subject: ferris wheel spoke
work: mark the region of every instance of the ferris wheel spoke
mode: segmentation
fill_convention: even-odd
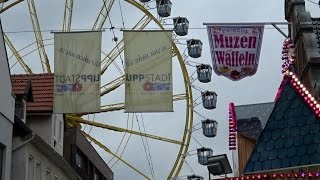
[[[100,30],[102,29],[105,22],[113,5],[115,0],[103,0],[103,4],[96,20],[93,26],[92,30]]]
[[[151,178],[147,176],[132,165],[130,164],[126,161],[120,157],[115,153],[114,153],[108,148],[100,142],[88,134],[83,131],[82,132],[86,138],[87,138],[91,141],[93,142],[101,148],[112,155],[113,156],[115,157],[125,164],[136,172],[144,177],[149,180],[151,180]]]
[[[101,106],[101,112],[107,112],[116,111],[123,110],[124,108],[124,103],[115,103],[117,104],[113,104],[105,105]]]
[[[71,27],[72,18],[73,10],[73,6],[74,0],[65,0],[64,16],[63,21],[63,25],[62,30],[65,31],[70,31]]]
[[[19,53],[18,51],[14,46],[10,40],[7,36],[8,35],[4,34],[4,39],[6,43],[21,66],[27,74],[33,74],[32,70],[30,68],[24,61],[22,57]]]
[[[184,145],[181,145],[179,151],[179,155],[176,159],[172,169],[168,177],[168,179],[175,178],[178,176],[184,162],[180,155],[184,155],[188,152],[189,144],[190,144],[191,134],[187,131],[192,127],[193,121],[193,111],[188,107],[193,106],[192,93],[192,89],[189,83],[190,81],[187,69],[186,69],[183,58],[179,51],[177,46],[173,43],[173,45],[174,53],[177,55],[184,79],[186,92],[187,93],[186,108],[186,123],[185,130],[183,136],[183,141]],[[160,22],[146,9],[134,0],[124,0],[127,2],[131,4],[139,9],[151,18],[160,28],[164,30],[164,28]]]
[[[142,136],[153,139],[161,141],[168,142],[173,144],[177,144],[179,145],[183,144],[182,142],[175,140],[167,138],[154,135],[140,132],[127,129],[119,127],[109,125],[97,122],[89,121],[79,117],[69,116],[67,116],[67,119],[70,121],[91,125],[93,126],[102,128],[112,130],[118,132],[124,132],[140,136]]]
[[[101,96],[103,96],[108,93],[114,90],[123,84],[124,84],[125,80],[125,76],[123,75],[105,85],[101,87]]]
[[[35,5],[34,2],[34,0],[27,0],[29,11],[34,31],[35,38],[37,42],[38,50],[42,68],[44,72],[49,73],[51,73],[50,63],[49,62],[47,54],[45,50],[44,44],[41,32],[40,24],[39,23]]]
[[[17,1],[10,3],[12,4],[7,5],[0,10],[0,14],[14,6],[20,3],[21,2],[25,1],[23,0],[17,0]]]
[[[124,103],[115,103],[117,104],[113,104],[105,105],[101,106],[101,112],[109,112],[114,111],[123,110],[125,107]],[[178,94],[173,96],[173,101],[185,100],[186,98],[186,94]]]
[[[121,53],[124,49],[124,42],[122,38],[113,49],[103,58],[101,62],[102,62],[102,69],[101,74],[104,74],[106,70],[114,61]],[[147,25],[151,20],[151,18],[146,15],[144,15],[132,29],[142,29],[146,27]]]

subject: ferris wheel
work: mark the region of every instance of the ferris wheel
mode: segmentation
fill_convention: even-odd
[[[130,169],[142,179],[177,179],[184,163],[189,154],[189,148],[193,131],[201,129],[206,137],[216,137],[217,122],[198,113],[195,109],[202,106],[210,111],[216,107],[217,96],[215,92],[206,90],[195,84],[200,83],[209,83],[211,79],[212,69],[210,65],[192,61],[192,59],[201,57],[202,49],[202,42],[198,39],[187,38],[189,23],[187,18],[178,16],[171,17],[171,9],[173,5],[169,0],[127,0],[123,1],[115,0],[101,0],[94,2],[83,2],[71,0],[59,1],[17,0],[2,3],[0,11],[2,19],[2,23],[5,33],[5,41],[8,48],[9,61],[12,73],[26,74],[47,73],[53,73],[53,38],[52,31],[72,31],[76,30],[99,31],[104,31],[103,35],[101,61],[101,112],[94,114],[70,114],[66,116],[69,124],[75,126],[81,126],[83,134],[94,144],[103,158],[108,164],[112,168],[119,164]],[[124,113],[124,93],[125,73],[123,63],[124,42],[122,38],[122,29],[138,30],[151,29],[173,29],[172,42],[173,71],[174,113]],[[208,157],[213,154],[210,148],[200,147],[197,151],[199,163],[205,165]],[[156,174],[154,169],[160,166],[165,163],[168,167]],[[194,115],[201,119],[200,123],[194,123]],[[188,176],[188,179],[197,178],[197,175]],[[144,157],[148,163],[140,163]],[[164,143],[168,148],[162,148]]]

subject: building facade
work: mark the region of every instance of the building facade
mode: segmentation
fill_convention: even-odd
[[[12,164],[11,179],[14,180],[38,180],[42,179],[55,180],[78,180],[82,179],[72,168],[69,164],[63,157],[63,145],[64,123],[64,118],[62,114],[53,114],[53,74],[35,74],[33,75],[15,75],[11,76],[13,87],[13,92],[16,97],[16,112],[13,136]]]
[[[302,81],[319,101],[320,95],[320,37],[320,18],[311,17],[311,13],[307,11],[305,5],[305,0],[285,0],[285,17],[287,21],[292,23],[293,25],[289,25],[289,34],[293,39],[295,46],[295,51],[297,60],[295,64],[295,71]]]
[[[79,128],[75,127],[67,127],[65,131],[64,148],[64,156],[65,158],[75,170],[83,180],[114,180],[114,175],[112,171],[100,156],[94,148],[86,138],[81,132]]]
[[[61,155],[60,155],[40,137],[34,133],[30,133],[23,137],[14,137],[14,143],[15,145],[12,154],[12,180],[79,180],[81,179],[77,174],[65,160]]]
[[[64,118],[62,114],[53,114],[53,98],[54,74],[36,74],[32,75],[11,75],[13,86],[13,92],[17,98],[16,101],[16,109],[21,109],[26,108],[26,110],[21,110],[18,113],[27,126],[38,135],[58,153],[63,157],[63,150]],[[26,99],[30,99],[31,95],[33,100],[29,101],[25,104]],[[25,97],[26,93],[28,95]]]
[[[113,180],[115,175],[84,136],[79,129],[75,127],[65,126],[65,116],[61,114],[53,114],[53,98],[54,78],[54,74],[35,74],[31,75],[12,75],[13,91],[16,96],[16,113],[21,121],[20,126],[29,128],[32,132],[23,135],[19,135],[18,130],[14,131],[14,147],[13,156],[15,161],[12,168],[21,170],[22,173],[17,174],[12,171],[13,180],[20,180],[25,176],[33,180],[51,178],[51,180],[71,179],[96,180]]]
[[[11,164],[12,139],[12,134],[14,119],[14,97],[12,94],[12,84],[10,78],[10,72],[7,55],[6,51],[1,23],[0,20],[0,78],[0,125],[0,180],[10,180]]]

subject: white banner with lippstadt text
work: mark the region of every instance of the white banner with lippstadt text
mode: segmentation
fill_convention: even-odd
[[[94,31],[92,32],[60,32],[54,34],[54,105],[53,109],[54,113],[87,113],[100,112],[101,107],[100,96],[100,90],[101,54],[101,41],[102,33],[99,31]]]
[[[124,44],[125,66],[126,79],[125,84],[125,112],[173,112],[173,100],[172,77],[172,31],[124,31]]]

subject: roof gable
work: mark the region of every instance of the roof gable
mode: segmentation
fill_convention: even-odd
[[[238,120],[243,119],[249,119],[255,117],[259,119],[263,129],[271,113],[274,106],[274,102],[269,102],[267,103],[252,104],[246,105],[239,105],[235,106],[235,108],[236,116]]]
[[[258,141],[252,152],[251,156],[244,171],[245,175],[250,173],[287,168],[316,164],[320,164],[320,120],[305,102],[301,95],[298,94],[290,82],[286,81],[279,97],[264,129],[259,137]]]
[[[52,74],[34,74],[32,75],[12,75],[11,77],[13,85],[13,93],[16,95],[25,93],[25,92],[27,88],[28,81],[31,81],[32,92],[33,96],[33,102],[28,102],[27,105],[27,112],[52,112],[53,108],[53,97],[54,79],[54,75]]]

